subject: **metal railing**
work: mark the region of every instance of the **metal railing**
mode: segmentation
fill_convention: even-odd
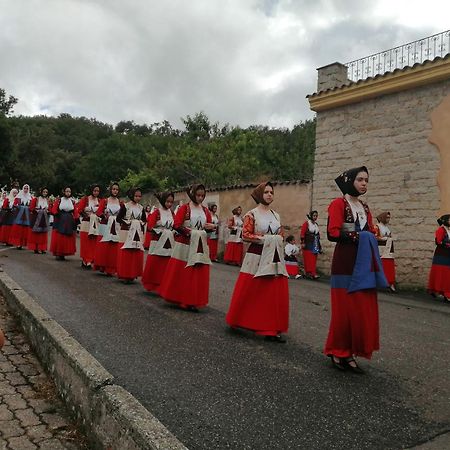
[[[450,53],[450,29],[443,32],[387,50],[353,61],[345,64],[348,68],[348,79],[352,81],[356,81],[395,70],[414,65],[416,63],[421,63],[427,60],[432,60],[436,57],[443,57]]]

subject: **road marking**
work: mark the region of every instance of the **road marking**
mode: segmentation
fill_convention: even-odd
[[[11,249],[15,247],[6,247],[8,248],[0,249],[0,252],[6,251]]]

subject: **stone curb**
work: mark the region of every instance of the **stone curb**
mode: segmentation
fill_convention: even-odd
[[[0,291],[4,296],[11,311],[15,315],[44,367],[54,380],[58,392],[72,413],[82,425],[88,438],[96,448],[112,450],[136,450],[140,449],[169,450],[188,450],[185,446],[172,435],[163,424],[146,409],[127,391],[114,383],[114,377],[40,306],[19,285],[0,269]]]

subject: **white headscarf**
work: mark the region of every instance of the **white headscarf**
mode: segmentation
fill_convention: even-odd
[[[21,191],[18,193],[17,198],[20,198],[22,202],[22,204],[27,205],[31,202],[32,196],[30,192],[30,187],[28,184],[24,184]],[[24,192],[24,188],[27,187],[28,187],[28,192],[26,193]]]
[[[18,195],[18,190],[16,188],[12,188],[10,192],[7,198],[8,198],[10,206],[14,201],[15,197],[14,194]]]

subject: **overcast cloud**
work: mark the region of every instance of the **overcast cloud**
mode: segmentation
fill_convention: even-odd
[[[180,118],[203,110],[213,121],[246,127],[253,124],[288,127],[313,116],[305,96],[315,91],[317,67],[336,61],[343,63],[448,29],[450,20],[450,1],[361,0],[142,0],[0,0],[0,87],[19,98],[16,114],[34,115],[38,114],[57,115],[63,112],[91,117],[114,124],[123,119],[148,124],[166,119],[180,127]]]

